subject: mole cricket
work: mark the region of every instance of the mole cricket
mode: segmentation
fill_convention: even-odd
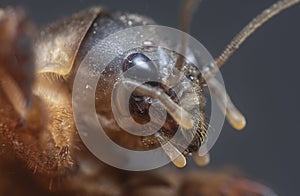
[[[165,170],[161,173],[139,172],[130,172],[117,169],[103,163],[93,156],[80,139],[74,117],[72,101],[72,94],[75,77],[84,58],[95,44],[111,34],[132,27],[156,24],[152,19],[140,15],[121,12],[110,12],[101,7],[93,7],[51,24],[38,31],[26,16],[22,9],[9,7],[0,8],[0,72],[1,76],[0,89],[0,130],[2,147],[0,171],[13,170],[19,175],[7,175],[1,179],[0,194],[8,191],[17,195],[23,193],[34,194],[122,195],[156,194],[161,193],[165,195],[190,195],[194,194],[213,195],[223,194],[228,195],[275,195],[269,188],[234,174],[212,172],[196,173],[200,176],[191,173],[183,174],[170,170]],[[166,85],[154,82],[141,83],[140,80],[149,75],[159,75],[161,79],[164,74],[158,65],[142,49],[130,51],[115,58],[102,73],[97,84],[95,94],[95,105],[99,122],[104,125],[106,133],[112,141],[126,148],[141,151],[145,151],[161,147],[173,163],[180,168],[186,166],[186,156],[192,155],[196,163],[201,166],[208,164],[209,154],[202,155],[197,152],[207,137],[208,124],[205,113],[205,91],[207,91],[207,79],[212,79],[210,91],[230,124],[237,130],[242,130],[247,121],[233,104],[221,84],[214,80],[214,68],[220,68],[246,39],[258,28],[275,15],[299,2],[299,0],[279,0],[256,17],[237,34],[221,54],[212,63],[212,68],[204,73],[198,71],[196,67],[183,56],[168,50],[159,51],[158,54],[163,54],[171,58],[173,64],[168,68],[181,71],[182,75],[176,75],[177,72],[167,73],[166,81],[182,87],[180,96]],[[135,67],[142,76],[131,76],[120,83],[134,86],[135,90],[131,95],[129,101],[129,110],[132,117],[137,123],[144,124],[150,121],[150,104],[159,103],[167,112],[165,121],[156,133],[149,135],[137,136],[124,131],[113,117],[111,98],[120,74],[124,73]],[[191,17],[199,1],[195,0],[184,0],[180,29],[188,32]],[[171,141],[178,128],[182,132],[182,140],[191,138],[189,145],[182,149],[180,141]],[[179,40],[183,54],[194,52],[188,50],[185,38]],[[123,92],[117,90],[117,99],[122,98]],[[184,79],[188,79],[190,83],[186,85],[180,82]],[[18,190],[13,189],[17,186],[22,187]],[[183,100],[180,106],[179,99]]]

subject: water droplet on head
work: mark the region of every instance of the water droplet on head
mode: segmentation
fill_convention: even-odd
[[[144,41],[143,44],[145,46],[153,46],[154,45],[152,41],[146,40],[148,41]]]
[[[87,89],[92,89],[92,87],[88,84],[84,87]]]

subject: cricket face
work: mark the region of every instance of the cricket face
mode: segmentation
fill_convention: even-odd
[[[105,70],[100,78],[97,89],[96,96],[96,106],[99,120],[104,126],[107,135],[115,142],[124,147],[135,150],[149,150],[164,146],[168,143],[168,149],[164,149],[167,155],[173,160],[174,156],[179,156],[180,158],[173,161],[177,166],[182,167],[186,164],[185,156],[192,154],[197,155],[200,147],[206,136],[207,123],[205,119],[204,108],[206,100],[203,94],[205,82],[201,77],[192,75],[195,73],[196,67],[185,59],[183,69],[179,71],[176,67],[177,60],[183,57],[176,53],[165,49],[159,48],[142,49],[131,51],[119,58],[116,58]],[[136,135],[127,132],[136,129],[137,124],[142,125],[148,124],[138,131]],[[112,106],[115,110],[119,112],[118,119],[114,118],[113,109],[107,106]],[[125,107],[128,103],[129,114],[126,114]],[[123,125],[121,128],[119,124],[126,125],[125,131]],[[132,117],[133,121],[127,119]],[[112,85],[114,88],[107,88]],[[117,135],[117,133],[124,136]]]

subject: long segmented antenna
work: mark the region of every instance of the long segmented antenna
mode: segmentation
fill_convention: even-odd
[[[280,0],[269,7],[256,17],[234,37],[230,44],[229,44],[218,58],[214,61],[214,66],[221,67],[228,59],[251,34],[262,25],[274,16],[284,10],[295,4],[300,2],[300,0]],[[220,107],[225,114],[229,122],[235,129],[240,130],[244,128],[246,124],[246,121],[244,117],[237,109],[233,104],[230,99],[224,88],[217,80],[212,77],[215,74],[211,73],[207,73],[210,74],[208,82],[210,82],[212,89],[210,89],[214,97],[218,103]]]
[[[246,26],[236,35],[230,43],[221,54],[217,59],[216,57],[215,64],[219,67],[221,67],[228,59],[239,47],[251,34],[266,22],[274,16],[278,14],[282,11],[300,2],[300,0],[281,0],[270,6],[270,7],[266,9],[260,14],[256,17]]]
[[[194,13],[197,9],[198,5],[200,4],[202,0],[184,0],[180,18],[180,25],[179,27],[181,31],[188,33],[189,31],[190,26],[192,17]],[[179,70],[183,67],[184,61],[184,54],[186,54],[187,44],[187,40],[185,36],[182,36],[181,41],[180,50],[183,55],[178,57],[175,67]]]
[[[192,17],[192,16],[197,9],[198,5],[200,4],[202,0],[184,0],[183,4],[183,8],[181,12],[180,21],[180,29],[185,32],[188,32],[189,30]]]

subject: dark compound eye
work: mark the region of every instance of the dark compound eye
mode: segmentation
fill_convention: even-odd
[[[125,60],[123,64],[123,72],[127,72],[126,75],[126,76],[131,78],[134,79],[145,79],[143,80],[150,79],[156,79],[158,76],[158,72],[156,66],[148,57],[141,53],[132,53],[134,54],[130,54]],[[135,69],[130,69],[133,68]]]

